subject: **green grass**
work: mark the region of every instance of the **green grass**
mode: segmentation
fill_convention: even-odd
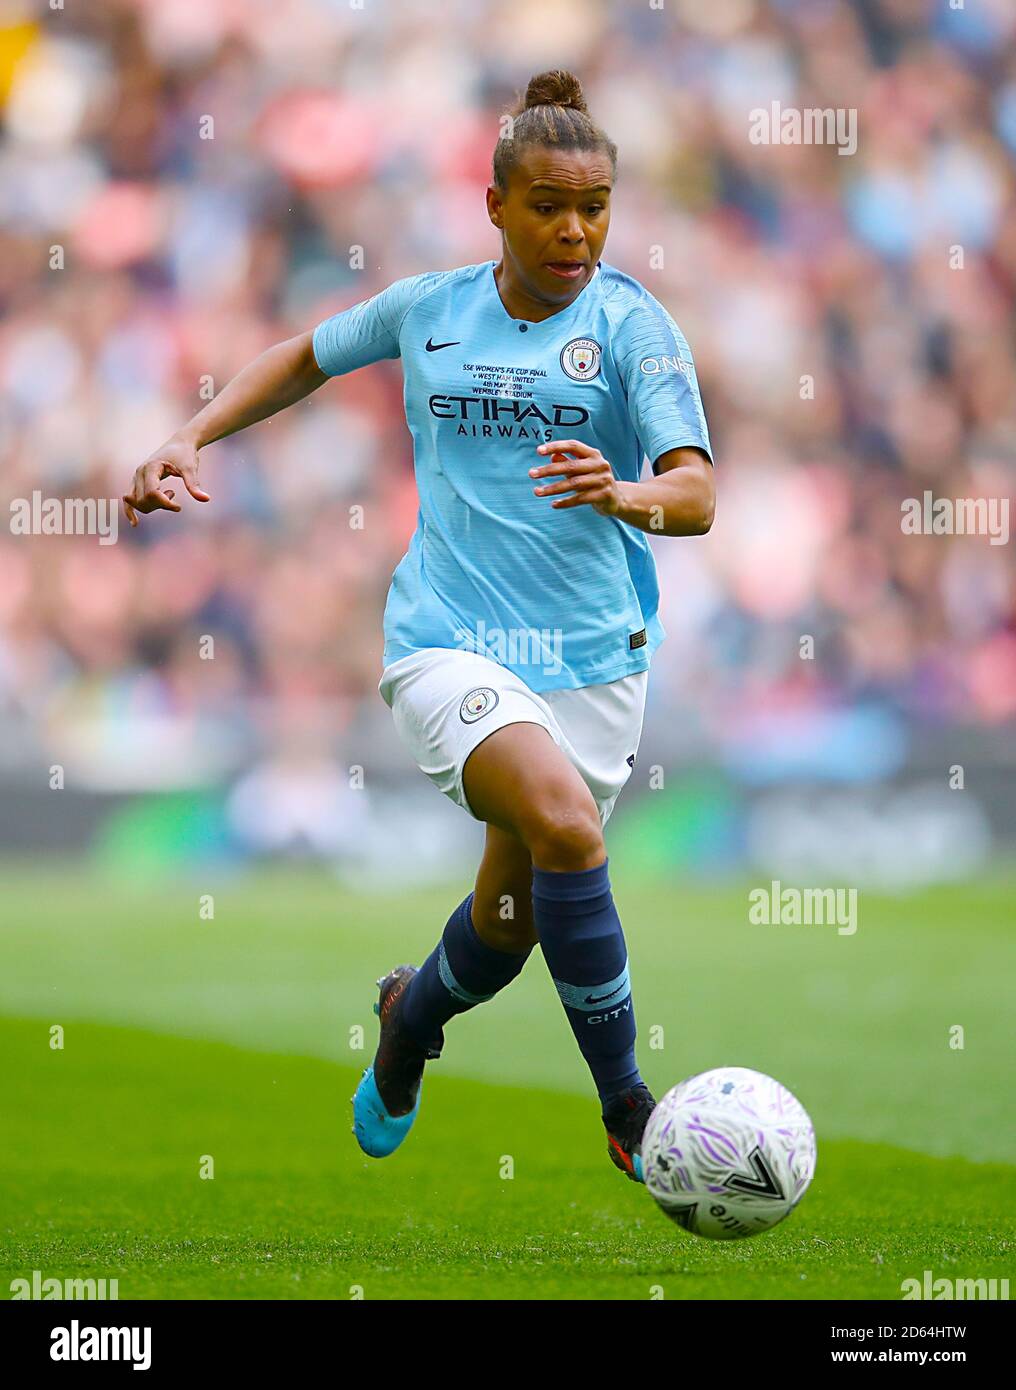
[[[703,1067],[737,1062],[777,1074],[810,1108],[819,1137],[819,1170],[808,1196],[783,1227],[749,1242],[702,1242],[671,1226],[644,1192],[611,1169],[588,1079],[538,954],[503,997],[450,1024],[444,1057],[428,1070],[422,1116],[406,1146],[384,1163],[363,1158],[351,1136],[348,1098],[374,1046],[373,978],[389,965],[427,953],[459,889],[388,899],[353,895],[323,876],[288,874],[147,888],[112,884],[79,870],[46,877],[27,869],[5,871],[0,949],[0,1290],[20,1276],[119,1278],[121,1297],[287,1297],[446,1298],[672,1298],[899,1298],[901,1280],[922,1275],[1013,1279],[1015,1194],[1009,986],[1014,968],[1012,885],[1004,880],[901,899],[862,896],[858,934],[839,938],[834,929],[748,926],[745,889],[697,890],[616,880],[632,957],[645,1075],[658,1090]],[[215,920],[199,919],[198,897],[215,894]],[[954,1024],[967,1032],[962,1051],[947,1045]],[[53,1024],[66,1030],[62,1051],[48,1045]],[[198,1176],[203,1154],[214,1158],[214,1180]],[[664,1028],[662,1048],[647,1046],[652,1025]]]
[[[7,1136],[4,1282],[40,1267],[46,1277],[118,1277],[120,1297],[348,1297],[357,1285],[367,1298],[442,1297],[649,1298],[655,1285],[669,1298],[898,1298],[901,1280],[930,1267],[938,1273],[1000,1278],[1012,1273],[1011,1245],[997,1232],[997,1213],[1016,1206],[1016,1171],[1008,1167],[938,1160],[881,1145],[824,1143],[814,1188],[787,1225],[752,1242],[718,1245],[688,1237],[658,1213],[646,1193],[615,1174],[606,1161],[596,1115],[582,1099],[428,1076],[426,1116],[399,1156],[383,1164],[360,1156],[347,1129],[355,1069],[86,1024],[70,1025],[63,1051],[52,1051],[40,1022],[5,1022],[0,1029],[7,1070],[4,1111],[15,1121]],[[198,1176],[205,1155],[214,1159],[214,1179]],[[505,1154],[514,1160],[514,1177],[501,1177]]]

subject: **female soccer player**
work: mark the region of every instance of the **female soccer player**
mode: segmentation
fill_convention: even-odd
[[[450,1018],[490,999],[518,975],[537,941],[598,1092],[611,1158],[630,1178],[641,1181],[640,1143],[654,1101],[636,1066],[634,1011],[625,942],[610,886],[603,827],[632,769],[640,738],[650,657],[662,638],[656,571],[646,533],[695,536],[710,529],[714,504],[711,450],[691,353],[674,320],[642,285],[603,263],[617,148],[591,120],[576,77],[556,70],[534,77],[494,155],[486,208],[501,237],[501,260],[413,276],[263,353],[138,470],[124,501],[127,515],[181,508],[162,481],[177,476],[197,501],[210,500],[198,481],[197,450],[297,402],[332,377],[386,358],[401,358],[420,505],[417,529],[391,583],[384,619],[384,667],[379,689],[414,760],[439,789],[486,826],[486,841],[474,888],[451,915],[435,948],[421,967],[398,966],[379,980],[380,1045],[354,1096],[354,1131],[364,1152],[381,1158],[402,1143],[418,1112],[424,1063],[440,1055]],[[652,461],[653,477],[640,482],[643,453]]]

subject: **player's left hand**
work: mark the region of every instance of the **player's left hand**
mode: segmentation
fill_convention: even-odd
[[[563,477],[563,481],[535,487],[535,496],[550,496],[556,494],[574,494],[553,502],[553,509],[563,509],[588,504],[603,515],[616,515],[622,504],[622,494],[610,464],[596,448],[576,440],[547,441],[537,447],[538,454],[552,454],[552,461],[529,470],[530,478]]]

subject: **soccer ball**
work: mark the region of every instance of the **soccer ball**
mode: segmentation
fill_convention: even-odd
[[[814,1129],[808,1115],[796,1097],[773,1078],[745,1067],[724,1067],[698,1074],[670,1088],[653,1110],[642,1139],[642,1166],[647,1188],[667,1216],[690,1233],[716,1239],[736,1239],[771,1229],[799,1203],[813,1177],[816,1161]]]

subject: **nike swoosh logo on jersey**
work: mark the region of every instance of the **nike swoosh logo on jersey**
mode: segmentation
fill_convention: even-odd
[[[449,346],[457,345],[461,345],[459,341],[435,344],[430,337],[425,346],[428,352],[438,351]]]
[[[592,1004],[602,1002],[618,992],[623,987],[623,983],[613,990],[602,996],[597,997],[591,996],[586,996],[585,1003]]]

